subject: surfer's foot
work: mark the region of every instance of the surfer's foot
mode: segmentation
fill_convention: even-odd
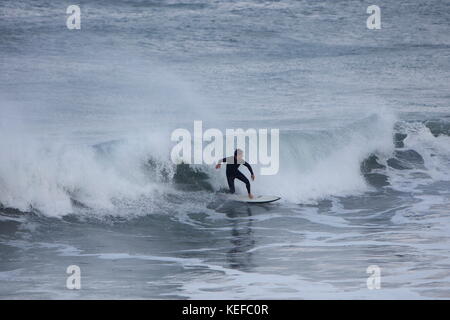
[[[250,199],[253,199],[254,197],[250,192],[248,195]]]

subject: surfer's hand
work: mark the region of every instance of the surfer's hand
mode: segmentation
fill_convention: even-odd
[[[251,175],[252,182],[253,181],[255,180],[255,175]]]
[[[221,164],[220,163],[216,165],[215,168],[217,169],[221,168]]]

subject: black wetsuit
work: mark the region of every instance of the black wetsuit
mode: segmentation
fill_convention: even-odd
[[[254,174],[250,164],[246,163],[248,162],[243,161],[239,164],[236,157],[229,157],[227,158],[222,159],[222,163],[227,163],[227,164],[226,168],[226,172],[228,184],[229,185],[230,193],[235,193],[234,179],[238,179],[245,183],[246,187],[248,193],[250,193],[250,183],[249,181],[238,169],[241,164],[247,167],[251,174],[252,175]],[[232,163],[228,163],[227,162],[228,159]]]

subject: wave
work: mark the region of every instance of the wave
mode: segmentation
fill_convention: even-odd
[[[225,178],[222,171],[216,171],[210,166],[173,165],[169,160],[170,144],[164,145],[160,136],[150,135],[143,137],[118,141],[111,141],[90,146],[59,143],[46,143],[26,136],[3,132],[0,147],[3,151],[0,158],[0,203],[3,207],[14,208],[24,212],[33,211],[52,216],[61,216],[74,212],[80,207],[109,210],[114,208],[117,200],[138,201],[142,196],[149,197],[146,201],[171,201],[164,197],[165,193],[181,193],[191,191],[213,192],[226,187]],[[274,176],[258,176],[252,187],[255,193],[277,194],[287,201],[297,203],[313,203],[330,197],[353,195],[386,186],[395,187],[396,178],[405,172],[424,172],[433,180],[450,179],[450,137],[445,135],[446,125],[440,124],[444,129],[436,136],[436,129],[430,129],[430,122],[416,122],[410,123],[396,120],[393,115],[374,114],[346,127],[327,131],[282,131],[280,145],[280,171]],[[244,187],[237,183],[237,189],[243,191]],[[255,164],[255,172],[259,171]]]
[[[361,162],[372,153],[389,154],[392,150],[392,138],[395,119],[392,115],[374,114],[346,127],[333,130],[305,133],[291,133],[282,138],[280,149],[280,171],[278,175],[273,177],[262,177],[261,192],[278,194],[288,201],[300,203],[313,203],[331,196],[344,196],[369,191],[369,187],[360,171]]]
[[[424,121],[423,123],[430,131],[435,137],[442,135],[450,136],[450,117],[448,120],[444,119],[435,119]]]
[[[425,184],[437,181],[446,181],[450,179],[449,168],[450,170],[450,137],[448,133],[448,128],[450,128],[450,123],[444,119],[439,120],[415,121],[397,121],[394,128],[394,151],[390,154],[386,156],[382,156],[375,154],[371,154],[361,165],[361,171],[372,185],[379,187],[386,186],[390,186],[398,189],[402,191],[406,185],[412,185]],[[371,181],[373,177],[378,178]]]
[[[156,150],[158,144],[147,140],[126,141],[109,145],[109,149],[97,146],[67,145],[37,141],[29,137],[7,137],[3,135],[0,143],[0,147],[3,151],[0,160],[0,202],[3,206],[16,208],[23,211],[39,211],[52,216],[58,216],[73,212],[73,200],[94,208],[113,208],[112,199],[117,198],[135,198],[141,195],[150,193],[159,188],[157,179],[149,173],[149,169],[146,165],[149,158],[157,158],[159,154]],[[167,166],[166,171],[168,175],[172,175],[171,167]],[[155,152],[150,155],[149,150]]]

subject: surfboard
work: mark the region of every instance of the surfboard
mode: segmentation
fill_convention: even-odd
[[[229,199],[235,201],[249,203],[268,203],[276,201],[281,199],[281,198],[277,196],[265,195],[254,196],[254,197],[255,198],[251,199],[246,195],[231,195],[230,194]]]

